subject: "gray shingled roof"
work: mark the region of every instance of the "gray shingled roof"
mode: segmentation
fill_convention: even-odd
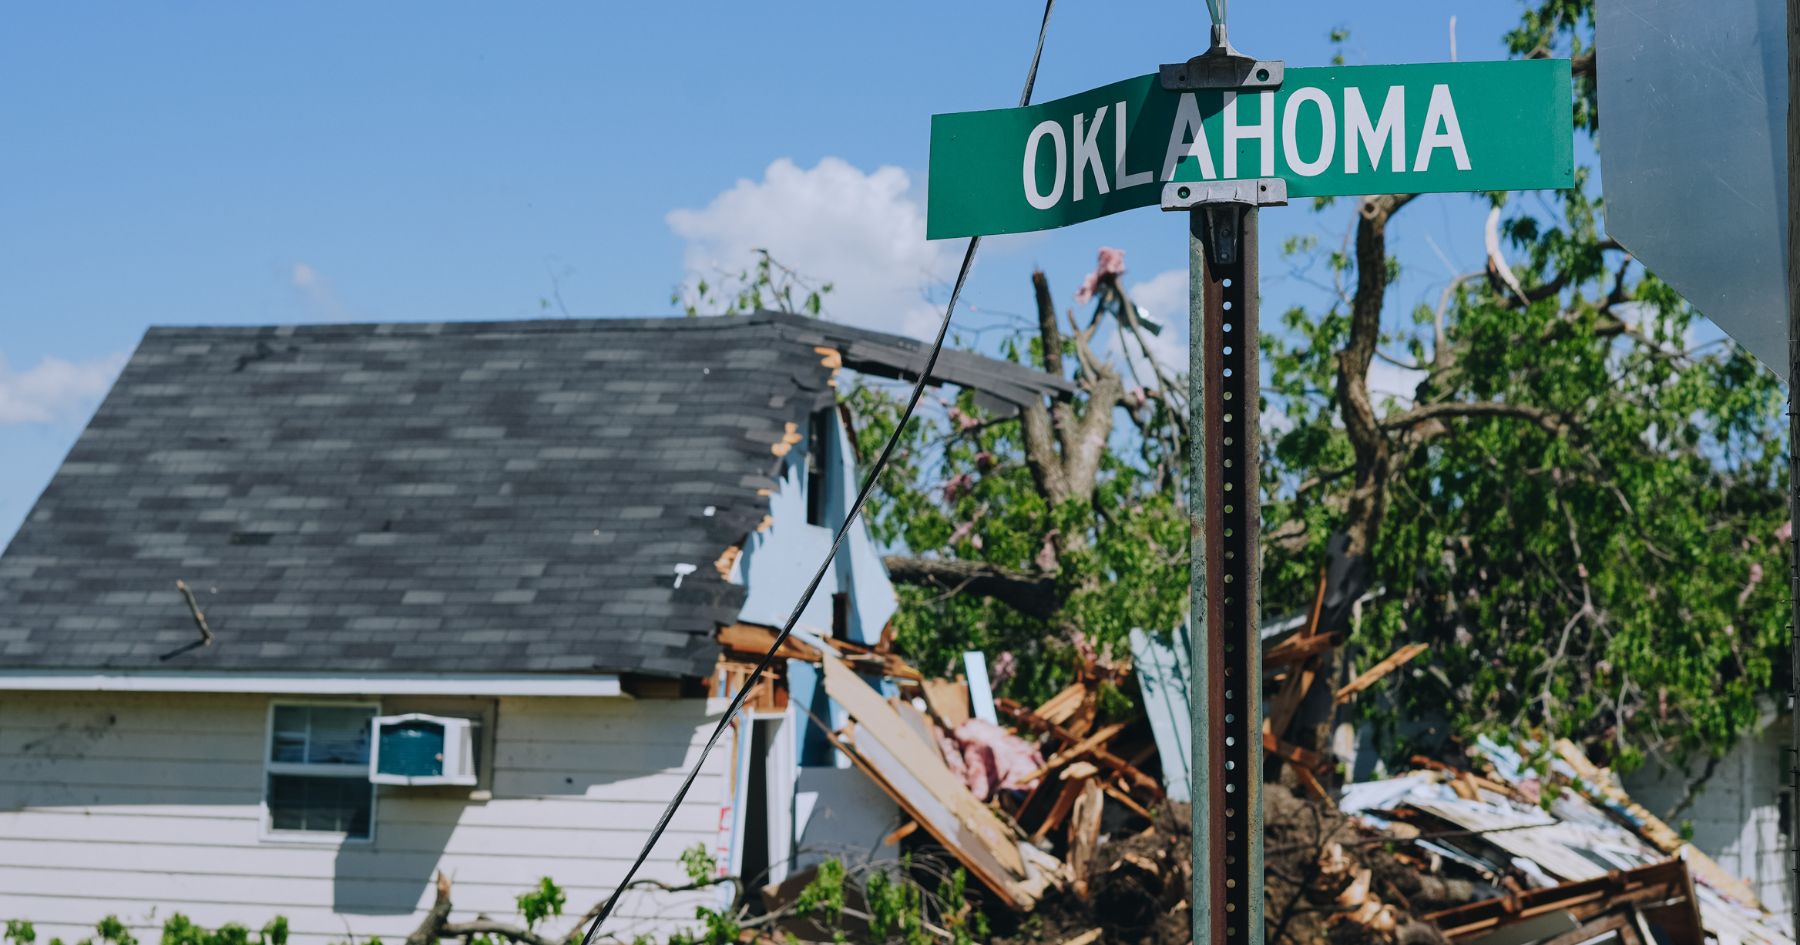
[[[815,345],[844,348],[846,363],[900,375],[922,354],[915,342],[784,315],[731,318],[151,329],[0,561],[0,669],[395,672],[627,672],[696,678],[711,672],[716,625],[734,620],[745,591],[722,580],[712,563],[763,518],[779,460],[770,447],[832,397],[831,372]],[[1066,382],[1017,366],[960,357],[950,366],[1005,398],[1066,391]],[[217,639],[203,648],[177,579],[192,587]],[[676,589],[676,565],[695,566]]]

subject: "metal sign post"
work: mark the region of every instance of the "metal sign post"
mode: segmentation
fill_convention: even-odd
[[[1193,616],[1192,751],[1197,776],[1191,799],[1193,940],[1218,945],[1262,945],[1264,928],[1259,560],[1260,508],[1258,207],[1286,204],[1286,181],[1272,178],[1164,185],[1162,209],[1185,212],[1189,218],[1191,612]],[[1168,91],[1271,89],[1281,85],[1284,64],[1245,57],[1229,47],[1223,22],[1214,22],[1212,49],[1186,63],[1162,66],[1158,81]]]

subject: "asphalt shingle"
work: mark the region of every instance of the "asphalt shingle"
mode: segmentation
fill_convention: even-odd
[[[700,677],[712,671],[715,627],[737,614],[745,591],[720,579],[712,563],[762,517],[781,460],[770,448],[832,398],[831,371],[814,347],[832,340],[817,321],[767,314],[730,318],[151,329],[0,561],[0,669],[387,672],[593,671]],[[192,588],[215,636],[215,643],[162,658],[198,635],[177,579]],[[854,331],[854,342],[917,359],[915,343]],[[676,564],[694,565],[675,590]]]

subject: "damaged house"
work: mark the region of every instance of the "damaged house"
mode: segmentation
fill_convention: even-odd
[[[432,901],[438,871],[454,881],[457,915],[513,915],[515,895],[548,874],[567,889],[573,915],[615,886],[747,667],[727,651],[755,652],[782,622],[843,519],[858,483],[853,432],[835,400],[840,368],[911,380],[925,355],[915,342],[790,315],[734,318],[151,329],[0,561],[0,916],[33,921],[42,936],[78,940],[113,913],[147,941],[174,910],[207,927],[287,916],[295,942],[405,937]],[[783,879],[801,851],[871,856],[905,820],[894,799],[808,716],[843,723],[846,710],[825,695],[834,661],[788,660],[715,754],[642,875],[680,885],[682,850],[702,844],[727,872]],[[848,661],[875,660],[896,600],[872,540],[857,526],[800,626]],[[1003,404],[1067,392],[1068,382],[1019,366],[947,351],[935,375]],[[610,931],[625,939],[684,925],[720,890],[631,892]]]

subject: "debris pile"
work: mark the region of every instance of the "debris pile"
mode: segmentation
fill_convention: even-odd
[[[1484,740],[1455,763],[1415,756],[1413,770],[1390,778],[1329,789],[1330,760],[1285,741],[1297,707],[1322,676],[1316,659],[1340,643],[1331,612],[1349,606],[1326,598],[1323,585],[1313,614],[1264,629],[1267,705],[1263,748],[1291,773],[1294,787],[1265,783],[1265,933],[1268,943],[1569,945],[1610,936],[1630,945],[1793,945],[1793,936],[1744,884],[1635,803],[1573,744],[1557,743],[1531,766],[1519,751]],[[887,841],[937,844],[1013,914],[995,930],[999,945],[1188,945],[1192,918],[1189,781],[1205,778],[1190,765],[1186,639],[1157,640],[1134,633],[1131,661],[1086,660],[1071,685],[1036,707],[990,695],[981,681],[927,679],[882,645],[868,647],[797,633],[780,655],[820,665],[823,689],[844,712],[843,725],[811,720],[911,818]],[[1424,651],[1418,644],[1397,651],[1332,695],[1344,702]],[[1135,692],[1140,712],[1122,720],[1104,717],[1098,696],[1106,684]],[[773,643],[770,631],[742,626],[729,629],[726,650],[753,653]],[[721,666],[727,681],[746,669],[729,655]],[[786,704],[774,684],[762,702]]]

